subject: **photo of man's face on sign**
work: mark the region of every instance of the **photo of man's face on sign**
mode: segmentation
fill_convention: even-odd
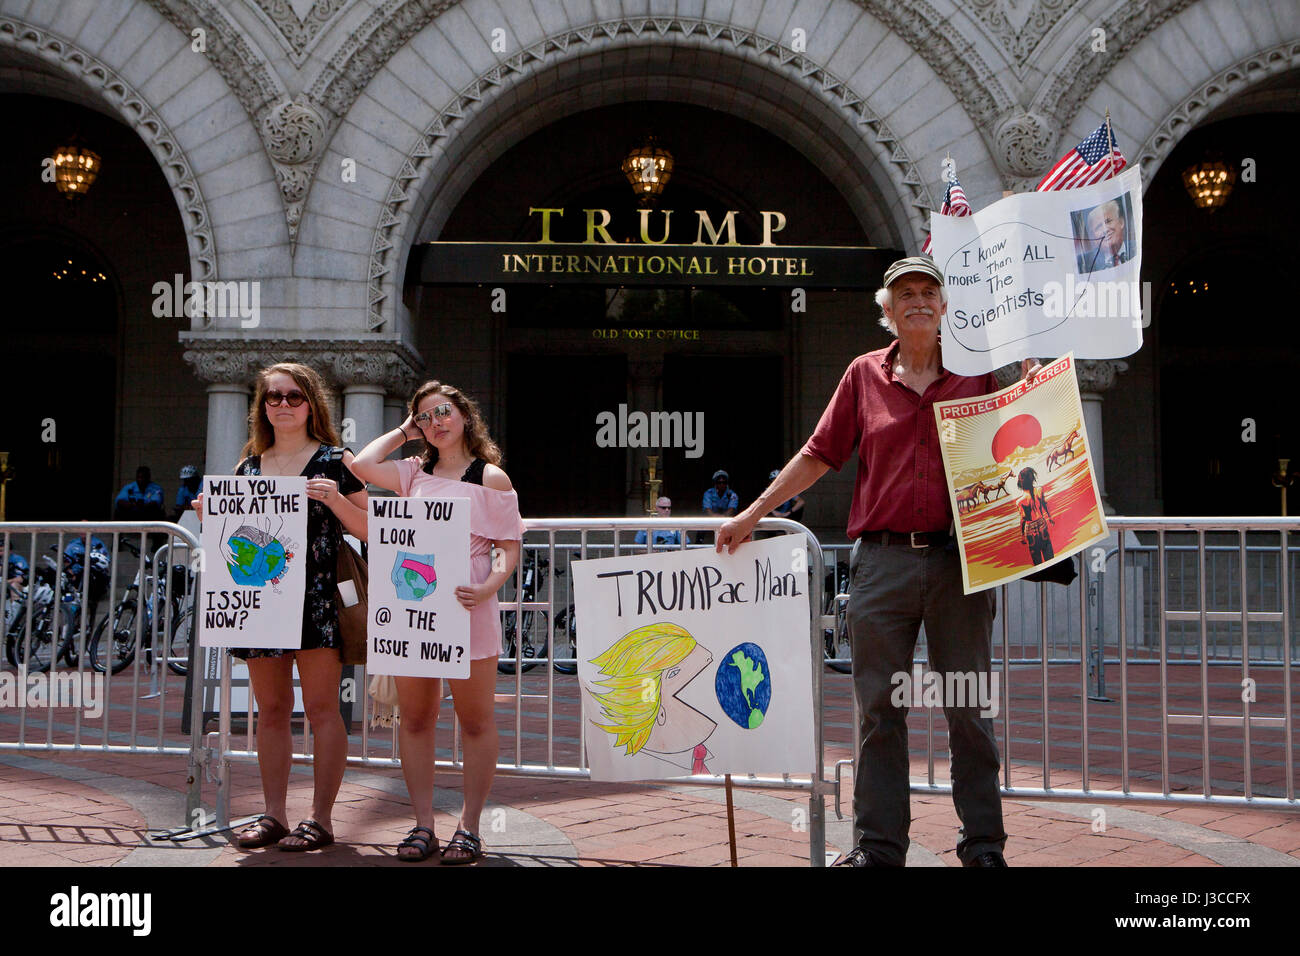
[[[1085,276],[1111,269],[1129,261],[1137,254],[1130,224],[1133,219],[1129,194],[1125,193],[1091,207],[1070,212],[1075,248],[1077,273]]]

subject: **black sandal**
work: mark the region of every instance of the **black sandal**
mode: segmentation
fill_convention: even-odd
[[[293,831],[282,838],[277,845],[280,850],[288,852],[305,852],[323,848],[334,843],[334,837],[314,820],[305,820]],[[305,842],[299,844],[287,844],[282,841],[291,838],[296,838]]]
[[[439,851],[439,843],[432,829],[420,825],[412,828],[405,839],[398,844],[397,859],[408,862],[423,862]],[[400,852],[403,847],[411,847],[416,849],[418,853],[411,855],[404,855]],[[429,836],[426,837],[419,835],[421,831]]]
[[[289,834],[287,827],[271,816],[262,815],[242,831],[237,838],[237,844],[240,848],[249,849],[263,848],[279,841]]]
[[[460,865],[473,863],[483,858],[482,843],[480,836],[459,828],[444,849],[441,859],[442,865]],[[448,858],[446,852],[454,849],[469,855],[458,858]]]

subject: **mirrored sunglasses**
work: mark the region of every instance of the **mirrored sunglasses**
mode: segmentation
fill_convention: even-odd
[[[451,403],[443,403],[436,406],[429,411],[420,413],[414,416],[413,420],[419,427],[427,427],[432,424],[434,419],[441,421],[450,417],[452,413],[453,407]]]

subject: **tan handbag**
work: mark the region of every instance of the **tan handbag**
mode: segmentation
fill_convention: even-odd
[[[371,727],[393,727],[400,718],[399,703],[395,680],[391,675],[372,675],[369,680],[367,690],[373,702],[371,710]]]

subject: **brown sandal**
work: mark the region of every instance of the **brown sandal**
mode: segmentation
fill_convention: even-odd
[[[293,831],[282,838],[278,845],[280,850],[288,852],[306,852],[326,847],[334,843],[334,837],[314,820],[305,820]],[[284,840],[295,838],[304,842],[286,844]]]
[[[469,831],[462,829],[458,829],[444,849],[440,863],[444,865],[462,865],[475,863],[483,858],[482,842],[479,836]],[[447,856],[447,851],[454,851],[463,855],[452,857]]]
[[[439,843],[432,829],[421,826],[416,826],[410,831],[405,839],[398,844],[396,855],[400,860],[410,862],[423,862],[439,852]],[[404,856],[401,851],[405,848],[413,848],[416,852]]]
[[[253,849],[262,848],[276,843],[289,834],[287,827],[274,818],[267,815],[262,815],[240,833],[237,839],[238,846],[245,849]]]

